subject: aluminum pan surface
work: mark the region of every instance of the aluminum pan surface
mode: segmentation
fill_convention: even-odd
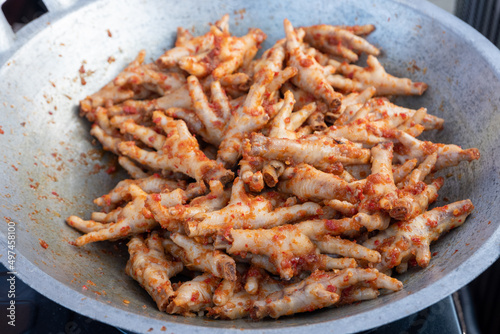
[[[353,332],[378,326],[418,311],[437,301],[466,284],[490,265],[500,254],[500,231],[498,227],[500,183],[500,153],[497,147],[500,98],[500,58],[498,50],[469,26],[427,2],[353,1],[317,1],[299,2],[239,1],[183,2],[142,0],[95,2],[40,18],[20,32],[23,46],[9,54],[10,59],[0,70],[0,124],[4,132],[0,141],[3,153],[0,162],[0,214],[17,222],[17,267],[20,278],[48,297],[78,312],[107,323],[137,332],[145,332],[150,328],[159,333],[164,325],[169,332],[204,333],[216,328],[219,333],[236,329],[298,333],[308,324],[308,330],[326,330],[332,332]],[[123,175],[108,175],[105,171],[113,162],[112,155],[104,154],[104,162],[98,160],[101,154],[88,133],[89,124],[78,116],[77,101],[98,89],[111,79],[144,47],[149,57],[155,58],[172,45],[176,26],[194,27],[197,33],[207,31],[207,22],[212,22],[225,13],[231,13],[231,30],[240,36],[251,26],[259,27],[269,35],[264,49],[283,36],[282,21],[287,16],[295,26],[322,23],[345,24],[374,23],[378,29],[367,39],[384,50],[381,61],[390,73],[426,82],[431,86],[423,97],[399,99],[406,106],[425,106],[432,113],[445,118],[445,130],[427,136],[432,140],[479,148],[482,154],[481,161],[455,167],[440,194],[452,201],[470,197],[477,208],[465,225],[447,235],[431,249],[437,253],[426,270],[412,271],[400,278],[406,283],[403,291],[374,300],[333,310],[326,310],[273,321],[215,321],[199,318],[174,317],[158,311],[148,295],[123,272],[126,260],[123,244],[102,243],[79,249],[67,244],[79,234],[65,225],[64,218],[72,213],[87,217],[92,209],[91,201],[112,187]],[[85,69],[96,72],[85,78],[88,83],[83,87],[77,71],[85,60]],[[0,246],[6,250],[6,224],[0,224]],[[42,249],[39,239],[44,240],[50,247]],[[110,64],[106,61],[112,55],[117,60]],[[413,63],[422,70],[414,70]]]

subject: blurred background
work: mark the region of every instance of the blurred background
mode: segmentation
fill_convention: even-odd
[[[429,0],[433,3],[438,6],[455,15],[473,27],[490,40],[494,44],[500,48],[500,0]]]
[[[456,293],[431,307],[394,323],[367,332],[363,334],[400,333],[471,333],[500,333],[500,260],[467,286]],[[11,328],[2,328],[3,320],[0,326],[0,333],[54,334],[65,333],[76,334],[91,333],[96,334],[103,333],[110,334],[126,332],[77,314],[49,300],[18,280],[17,287],[18,295],[16,299],[18,312],[17,325],[14,332]],[[500,47],[500,0],[429,0],[434,4],[455,15],[476,29],[498,47]],[[41,0],[0,0],[2,12],[15,32],[31,21],[48,12],[47,8]],[[0,265],[0,318],[5,319],[8,302],[7,295],[8,288],[6,268]]]

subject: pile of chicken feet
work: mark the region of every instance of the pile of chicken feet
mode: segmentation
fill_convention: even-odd
[[[387,96],[423,94],[428,85],[388,74],[376,58],[381,52],[364,38],[375,29],[373,25],[351,26],[317,25],[295,29],[288,20],[284,21],[285,39],[279,40],[258,59],[254,59],[266,36],[260,29],[252,29],[242,38],[230,35],[228,14],[210,27],[206,34],[195,37],[186,29],[178,28],[175,46],[152,63],[144,64],[144,51],[113,80],[96,93],[81,101],[81,114],[93,123],[91,131],[105,149],[119,156],[119,163],[132,177],[119,182],[114,189],[93,201],[103,210],[92,213],[90,221],[72,215],[66,220],[69,225],[84,233],[74,242],[79,247],[96,241],[128,239],[129,259],[125,271],[150,294],[161,311],[189,316],[202,315],[224,319],[277,317],[374,298],[380,294],[400,290],[403,283],[389,276],[393,270],[400,273],[415,265],[426,267],[431,259],[430,244],[445,232],[462,224],[473,209],[472,201],[464,200],[429,210],[429,206],[436,199],[445,179],[433,175],[439,170],[479,158],[478,149],[462,149],[456,145],[434,143],[417,139],[423,131],[441,129],[444,119],[428,114],[426,108],[408,109],[391,103]],[[362,53],[366,53],[366,68],[354,64]]]

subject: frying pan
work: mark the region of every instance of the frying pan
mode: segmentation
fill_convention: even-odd
[[[175,332],[204,333],[215,330],[222,334],[234,330],[302,333],[305,325],[309,331],[352,332],[372,328],[409,315],[434,303],[465,285],[493,263],[500,253],[500,231],[498,227],[500,184],[500,151],[498,147],[500,118],[500,52],[484,38],[462,22],[427,2],[358,0],[338,1],[231,1],[227,0],[197,1],[113,1],[73,2],[68,0],[46,1],[49,12],[14,35],[4,21],[0,23],[0,148],[0,217],[5,220],[0,226],[1,262],[8,266],[7,250],[8,220],[15,223],[15,270],[19,278],[47,297],[77,312],[106,323],[137,332]],[[213,22],[225,13],[231,13],[231,30],[238,35],[244,34],[248,27],[259,27],[268,34],[264,49],[283,36],[282,21],[288,17],[295,26],[321,23],[344,24],[374,23],[378,29],[367,39],[384,50],[380,60],[390,73],[428,83],[430,88],[422,97],[399,98],[396,102],[414,108],[425,106],[430,112],[446,119],[445,129],[428,134],[426,139],[480,149],[482,156],[479,161],[462,164],[448,171],[438,205],[470,197],[476,208],[465,224],[445,236],[432,246],[433,258],[429,268],[411,271],[399,277],[406,285],[402,291],[362,303],[274,320],[255,322],[246,320],[226,321],[171,316],[158,311],[148,294],[124,273],[124,267],[128,257],[124,243],[99,243],[77,248],[69,244],[80,234],[64,224],[64,218],[72,214],[87,217],[94,208],[91,200],[105,193],[126,175],[120,172],[110,173],[116,162],[112,154],[104,153],[89,134],[89,123],[78,116],[78,101],[97,90],[110,80],[144,48],[153,60],[173,44],[176,26],[192,27],[197,34],[208,30],[207,22]],[[82,64],[86,72],[79,73]]]

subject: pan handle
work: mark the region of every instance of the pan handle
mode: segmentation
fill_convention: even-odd
[[[0,12],[0,55],[4,52],[11,48],[14,43],[15,39],[15,35],[11,27],[6,18],[3,14],[3,12]],[[0,4],[4,3],[0,0]]]
[[[23,29],[16,33],[15,34],[3,13],[0,10],[0,66],[4,64],[11,54],[25,42],[34,32],[27,29]],[[77,4],[78,0],[44,0],[42,1],[48,9],[48,15],[43,15],[39,18],[29,23],[37,22],[41,20],[49,22],[55,18],[62,16],[58,14],[68,11]],[[0,5],[4,3],[4,1],[0,0]]]

